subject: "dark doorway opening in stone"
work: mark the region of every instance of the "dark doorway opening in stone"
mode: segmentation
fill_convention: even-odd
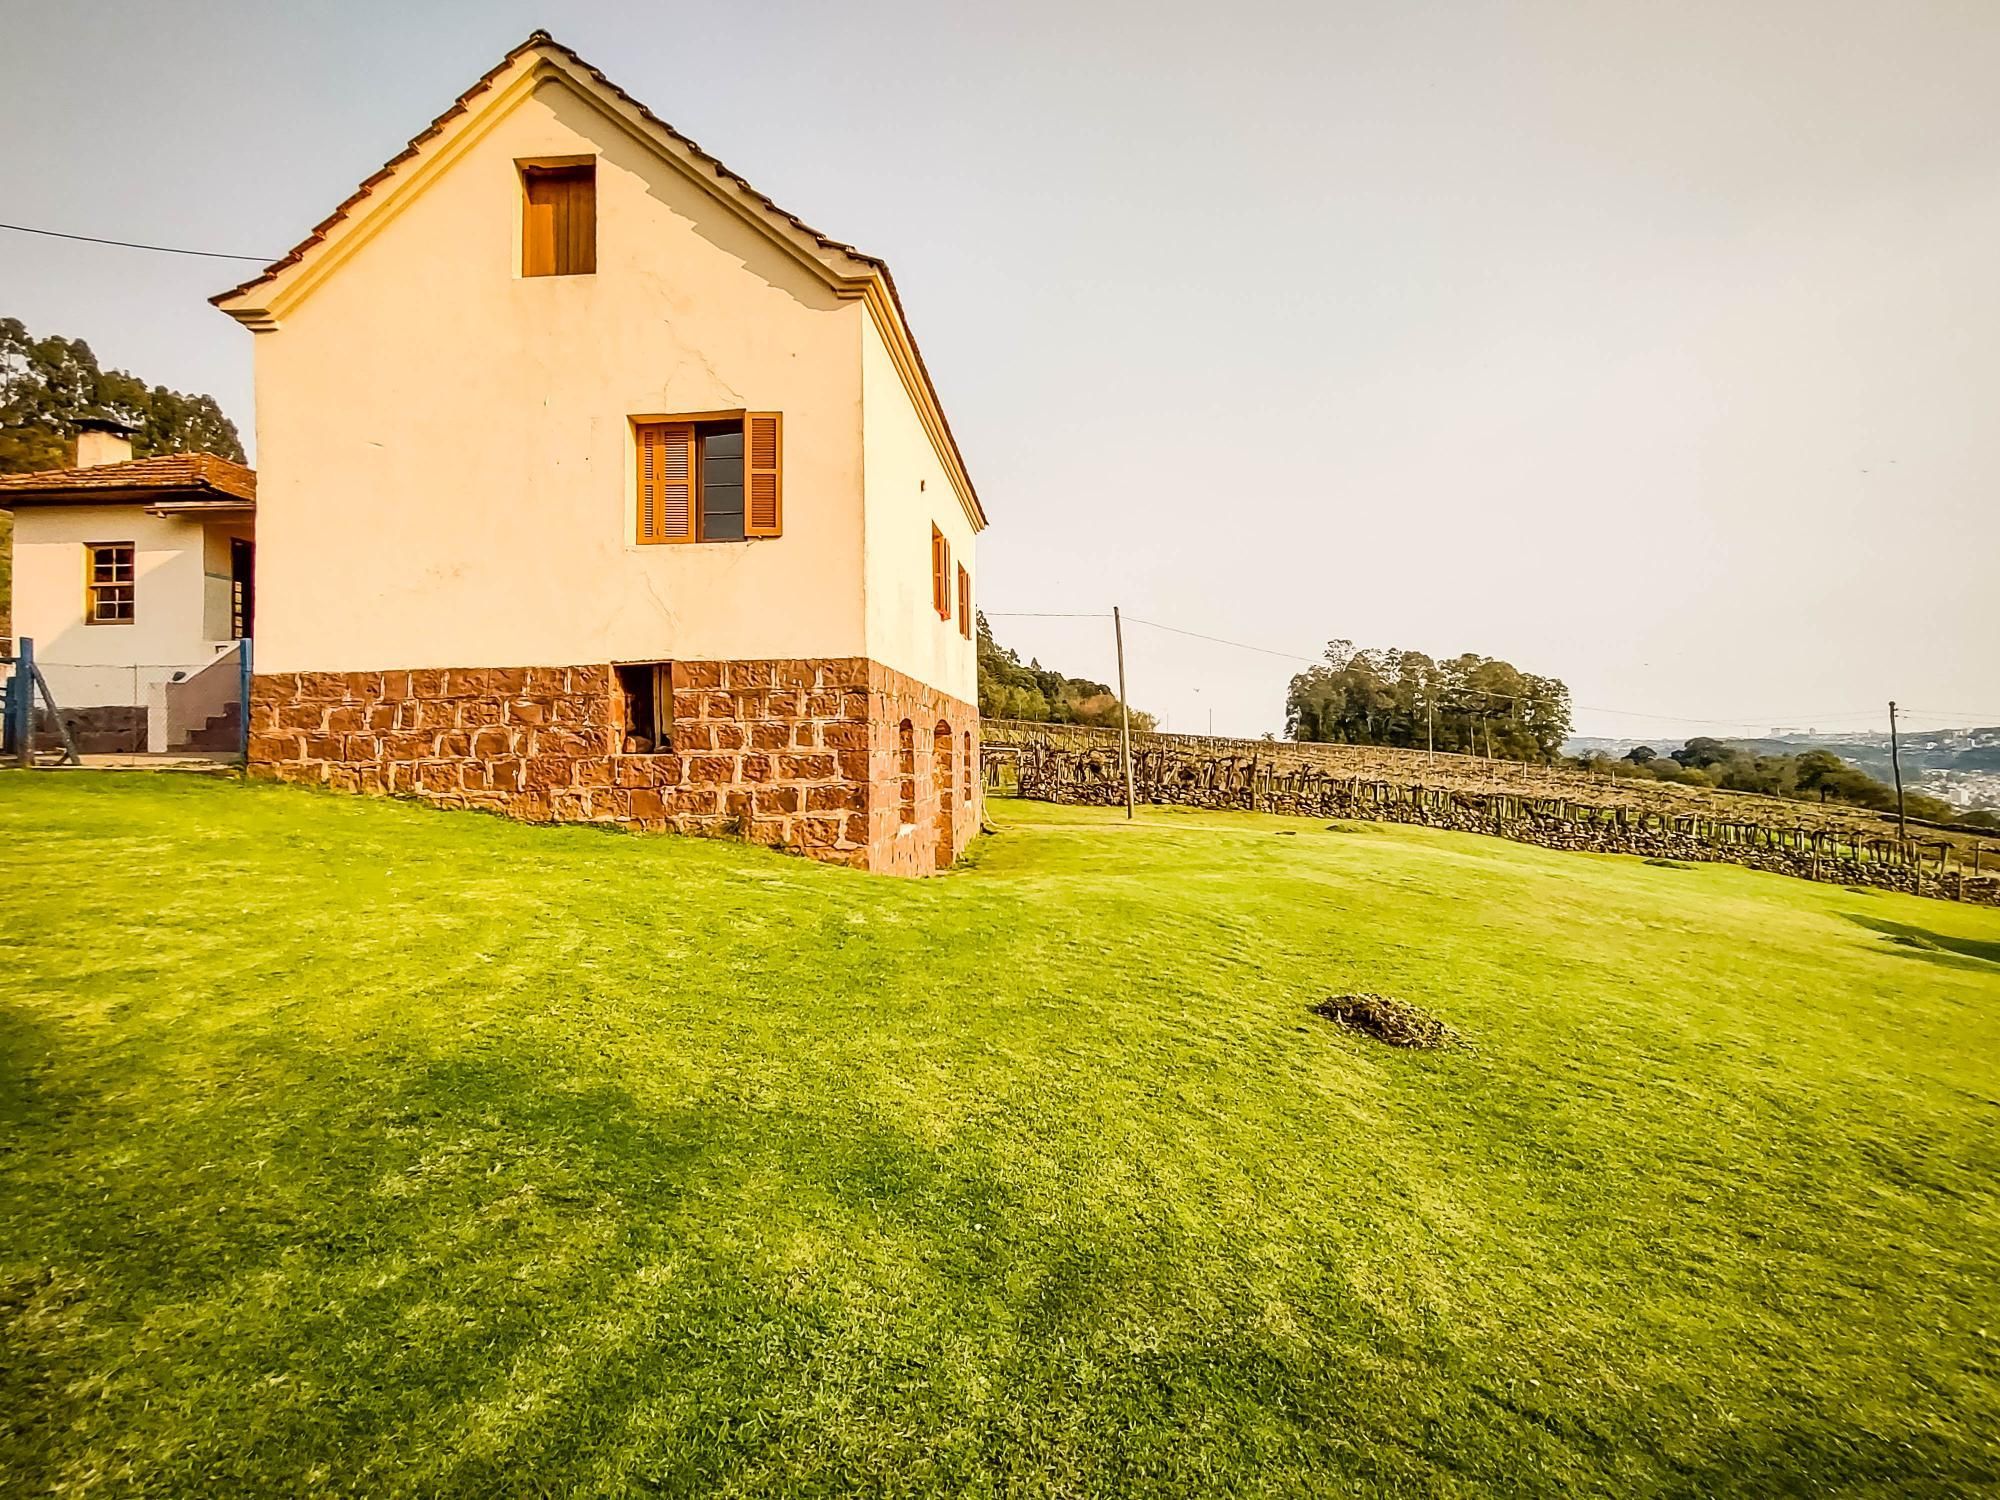
[[[671,753],[673,746],[671,662],[615,664],[614,670],[622,716],[623,736],[620,748],[627,754]]]

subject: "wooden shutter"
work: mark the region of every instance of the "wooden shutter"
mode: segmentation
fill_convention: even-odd
[[[932,532],[933,608],[940,616],[949,617],[949,554],[948,543],[939,529],[933,524]]]
[[[688,542],[695,539],[694,477],[695,428],[691,423],[644,424],[637,429],[637,540],[642,543]]]
[[[523,276],[590,274],[595,272],[595,166],[583,165],[524,169]]]
[[[522,273],[524,277],[548,276],[554,273],[554,205],[549,196],[539,191],[538,174],[528,173],[524,179],[524,199],[522,241]]]
[[[782,414],[750,412],[745,415],[745,535],[751,537],[775,537],[782,532]]]
[[[972,634],[972,627],[970,593],[970,580],[968,571],[961,564],[957,570],[957,591],[958,627],[961,634],[970,640]]]

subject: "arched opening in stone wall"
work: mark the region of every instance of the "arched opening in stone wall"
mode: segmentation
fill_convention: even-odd
[[[967,816],[973,816],[976,800],[975,776],[976,772],[972,735],[969,729],[963,735],[962,782],[963,788],[963,803]]]
[[[899,791],[899,821],[903,826],[913,825],[916,820],[915,752],[913,723],[908,719],[903,719],[899,726],[898,761]]]
[[[939,720],[934,729],[932,779],[936,801],[934,866],[941,870],[952,862],[954,851],[955,778],[953,764],[954,737],[948,722]]]

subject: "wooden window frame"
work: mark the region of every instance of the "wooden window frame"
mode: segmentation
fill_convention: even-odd
[[[958,630],[961,636],[968,640],[972,639],[973,633],[970,580],[969,572],[961,562],[956,569]]]
[[[704,412],[635,414],[628,418],[634,461],[632,491],[634,544],[643,546],[696,544],[726,546],[776,538],[783,535],[783,413],[737,409]],[[648,536],[644,473],[646,434],[651,429],[686,425],[694,430],[690,452],[689,534],[683,536]],[[728,422],[737,423],[743,435],[744,537],[710,541],[702,536],[704,517],[700,426]],[[752,425],[769,422],[772,464],[753,463]],[[770,509],[767,522],[753,513],[753,507]],[[767,480],[768,492],[756,484],[754,480]]]
[[[136,543],[132,541],[88,542],[83,544],[84,578],[84,623],[88,626],[120,626],[136,624]],[[97,554],[100,550],[122,550],[129,555],[126,563],[128,575],[122,583],[116,580],[100,583],[96,576]],[[101,618],[98,612],[99,590],[122,589],[125,593],[125,618]]]
[[[521,279],[594,275],[597,268],[597,229],[598,223],[596,181],[597,156],[587,154],[517,159],[516,165],[520,194],[520,250],[517,262]],[[549,270],[533,269],[536,258],[530,226],[533,208],[530,187],[531,179],[537,175],[576,174],[588,168],[590,183],[588,198],[590,223],[587,252],[588,265],[557,270],[560,257],[553,236],[548,247]]]

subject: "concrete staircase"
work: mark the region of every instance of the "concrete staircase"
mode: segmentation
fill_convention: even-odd
[[[243,706],[240,700],[232,700],[221,712],[210,716],[202,726],[188,732],[184,744],[174,748],[203,753],[234,753],[243,749]]]

